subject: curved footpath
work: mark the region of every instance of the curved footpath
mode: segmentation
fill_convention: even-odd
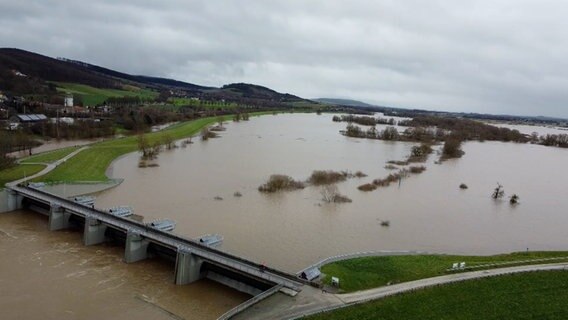
[[[41,171],[33,175],[14,181],[10,182],[5,185],[10,186],[14,186],[18,184],[37,177],[44,175],[53,170],[58,166],[82,151],[89,148],[89,146],[85,146],[83,147],[78,149],[69,154],[61,159],[58,160],[52,163],[40,163],[42,162],[34,163],[30,162],[25,164],[37,164],[46,165],[46,168],[45,168]]]
[[[568,270],[568,263],[558,263],[554,264],[532,265],[451,274],[408,282],[345,294],[338,294],[324,293],[320,290],[306,286],[296,297],[292,298],[279,294],[265,300],[237,315],[232,319],[298,319],[302,317],[345,307],[387,297],[428,287],[453,283],[457,282],[516,273],[539,271]]]

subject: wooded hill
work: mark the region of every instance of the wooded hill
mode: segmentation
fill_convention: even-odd
[[[202,86],[172,79],[139,75],[132,75],[79,61],[59,58],[57,59],[19,49],[7,48],[0,48],[0,90],[13,95],[50,95],[57,94],[56,83],[75,83],[105,89],[122,89],[129,87],[153,90],[157,92],[172,91],[178,96],[196,97],[206,100],[223,100],[233,102],[250,104],[259,106],[266,105],[273,107],[278,105],[293,106],[297,104],[315,104],[314,102],[289,94],[283,94],[262,86],[241,83],[225,85],[219,88]]]

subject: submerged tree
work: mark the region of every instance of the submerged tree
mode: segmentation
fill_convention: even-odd
[[[495,188],[493,193],[492,194],[492,198],[494,199],[498,199],[503,197],[504,195],[504,191],[503,186],[498,183],[498,186]]]
[[[336,185],[332,184],[330,185],[326,185],[322,187],[321,191],[322,199],[324,202],[331,203],[349,203],[353,201],[349,198],[345,196],[340,194]]]
[[[142,133],[141,132],[138,136],[137,140],[138,146],[139,151],[142,153],[143,157],[147,157],[151,150],[151,146],[149,142],[147,136]]]
[[[322,200],[329,203],[334,202],[335,197],[339,194],[338,189],[336,185],[327,185],[323,187],[322,188],[320,192],[322,196]]]
[[[161,137],[162,143],[166,148],[167,149],[169,150],[175,147],[175,140],[172,135],[171,136],[168,132]]]
[[[513,205],[518,204],[519,200],[520,199],[518,195],[514,194],[510,197],[509,203]]]
[[[461,157],[464,153],[461,148],[462,141],[459,137],[451,136],[447,138],[442,149],[442,155],[443,159],[457,158]]]

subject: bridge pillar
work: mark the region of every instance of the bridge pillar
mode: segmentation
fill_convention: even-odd
[[[149,244],[149,240],[145,239],[139,234],[134,232],[128,231],[127,234],[125,249],[125,259],[124,257],[126,263],[131,263],[146,259],[148,255],[147,252],[147,248]]]
[[[200,271],[201,271],[201,266],[203,262],[199,257],[187,251],[183,250],[178,250],[176,259],[175,276],[175,284],[179,285],[183,285],[192,283],[202,278]]]
[[[105,242],[105,232],[108,227],[98,220],[90,217],[86,217],[85,220],[83,240],[85,246],[96,245]]]
[[[7,190],[7,212],[22,209],[22,204],[23,196],[19,194],[19,193],[15,191],[10,189],[11,190]]]
[[[49,230],[54,231],[64,229],[69,227],[69,219],[72,213],[65,212],[64,208],[56,204],[51,204],[49,215]]]

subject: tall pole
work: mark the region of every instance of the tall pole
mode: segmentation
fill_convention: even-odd
[[[57,108],[56,111],[56,132],[57,140],[61,139],[60,138],[59,133],[59,108]]]

